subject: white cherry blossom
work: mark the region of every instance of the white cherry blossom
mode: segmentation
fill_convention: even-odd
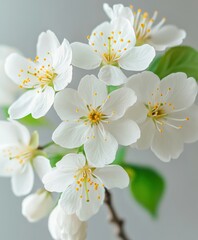
[[[15,99],[19,91],[19,89],[6,74],[5,71],[5,61],[8,55],[12,54],[10,53],[18,52],[18,50],[14,48],[8,46],[2,45],[0,45],[0,87],[0,106],[7,106],[11,104]]]
[[[136,13],[133,9],[133,6],[129,7],[125,7],[121,4],[113,5],[112,9],[106,2],[103,7],[106,13],[111,20],[121,17],[125,17],[129,21],[135,32],[136,38],[136,46],[140,46],[144,44],[148,44],[153,46],[157,51],[162,51],[169,47],[180,45],[186,37],[186,32],[173,25],[164,25],[166,19],[164,18],[158,23],[154,25],[158,15],[156,10],[153,15],[149,16],[148,12],[143,12],[139,8]]]
[[[87,70],[94,69],[101,66],[98,76],[102,80],[108,85],[121,85],[126,81],[126,77],[120,68],[127,70],[136,71],[141,71],[146,69],[149,65],[155,56],[155,52],[154,48],[149,45],[139,46],[135,46],[136,42],[136,39],[134,31],[129,21],[124,18],[118,18],[110,22],[112,23],[105,22],[96,27],[88,38],[89,44],[87,44],[76,42],[71,44],[73,53],[73,57],[72,61],[73,65]]]
[[[50,215],[48,223],[49,232],[54,240],[86,240],[87,230],[87,223],[85,222],[80,221],[76,215],[74,214],[70,215],[66,214],[64,210],[61,207],[59,203],[54,209]]]
[[[166,162],[179,157],[183,150],[184,143],[190,143],[198,140],[198,106],[194,104],[197,93],[197,84],[194,78],[187,78],[186,74],[182,73],[176,73],[168,76],[161,80],[154,73],[148,72],[144,72],[130,77],[127,86],[133,89],[137,95],[137,103],[127,112],[127,117],[134,119],[138,122],[141,130],[141,137],[134,146],[135,146],[139,149],[144,149],[151,148],[151,149],[159,159]]]
[[[38,151],[38,135],[35,131],[31,136],[27,128],[20,124],[14,121],[10,122],[6,121],[0,121],[0,172],[0,176],[5,177],[11,177],[12,190],[16,196],[22,196],[28,194],[32,189],[34,182],[34,173],[33,168],[37,172],[40,177],[50,168],[49,160],[44,157],[45,156],[40,156],[40,151]]]
[[[22,203],[22,213],[24,217],[26,217],[29,222],[36,222],[48,215],[53,208],[54,206],[54,202],[51,193],[50,193],[43,189],[41,189],[37,191],[37,192],[30,195],[25,198]]]
[[[86,221],[92,216],[98,212],[100,207],[103,203],[105,194],[105,187],[109,189],[115,187],[119,188],[123,188],[127,187],[129,183],[129,179],[128,175],[122,167],[115,165],[108,165],[102,168],[96,168],[88,164],[83,154],[67,154],[61,161],[57,163],[55,168],[50,172],[44,176],[43,181],[45,188],[49,191],[54,192],[58,192],[62,193],[60,200],[60,204],[61,206],[67,214],[76,214],[81,221]]]
[[[6,73],[20,88],[28,90],[16,101],[12,104],[9,110],[10,117],[13,119],[18,119],[22,118],[27,115],[31,114],[35,118],[39,118],[45,115],[49,110],[53,104],[54,100],[55,92],[63,89],[71,82],[72,78],[72,68],[71,64],[72,54],[71,47],[65,38],[61,45],[53,32],[48,31],[41,33],[38,39],[37,48],[37,55],[34,61],[27,59],[22,56],[18,54],[12,54],[8,57],[5,65]]]
[[[76,148],[84,145],[84,149],[89,162],[96,166],[103,166],[106,164],[112,163],[115,157],[118,146],[118,144],[127,146],[137,141],[140,136],[139,128],[135,122],[124,117],[126,110],[136,102],[136,97],[133,91],[128,88],[122,88],[115,91],[108,95],[106,85],[101,81],[92,75],[86,75],[80,82],[78,89],[78,91],[68,88],[57,94],[55,101],[55,109],[59,116],[63,121],[55,131],[52,138],[53,138],[54,142],[66,148]]]

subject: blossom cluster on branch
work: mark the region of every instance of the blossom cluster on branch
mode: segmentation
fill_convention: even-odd
[[[121,4],[115,5],[111,8],[108,4],[104,4],[104,10],[110,19],[96,27],[87,38],[89,44],[76,42],[71,44],[65,39],[60,43],[53,31],[42,32],[39,36],[37,46],[37,54],[34,60],[26,58],[13,49],[1,55],[3,60],[0,64],[5,64],[5,70],[0,77],[9,78],[14,82],[5,83],[0,90],[0,106],[12,103],[8,110],[9,116],[8,121],[0,121],[0,175],[4,177],[10,177],[13,192],[17,196],[24,196],[30,193],[22,202],[22,214],[31,222],[38,221],[49,214],[49,230],[53,239],[58,240],[86,240],[87,221],[98,212],[105,199],[105,190],[113,188],[126,188],[129,184],[130,178],[127,172],[123,167],[113,163],[119,146],[141,149],[146,149],[150,148],[159,159],[165,162],[178,158],[183,151],[184,143],[190,143],[198,140],[198,107],[195,103],[197,92],[197,84],[195,79],[181,72],[171,74],[161,79],[155,74],[147,69],[156,56],[156,52],[181,44],[186,35],[185,31],[171,25],[164,25],[165,18],[156,25],[157,11],[150,18],[147,12],[142,13],[140,8],[136,13],[132,7],[125,7]],[[52,137],[53,143],[67,149],[68,153],[52,167],[45,147],[39,146],[39,137],[37,132],[30,133],[26,127],[18,121],[31,114],[33,118],[38,119],[46,115],[53,105],[62,122],[55,130]],[[73,66],[88,70],[99,68],[98,76],[87,75],[81,79],[77,90],[67,87],[72,80]],[[34,171],[38,176],[45,186],[31,195],[34,182]],[[125,76],[126,71],[139,72],[129,77]],[[54,199],[52,192],[58,193],[58,200]],[[13,102],[14,95],[17,91],[18,99]]]

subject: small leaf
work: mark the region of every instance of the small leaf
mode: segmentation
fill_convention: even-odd
[[[156,171],[148,167],[136,166],[127,164],[127,167],[125,164],[125,168],[129,175],[131,180],[130,185],[130,189],[132,194],[138,203],[150,212],[153,217],[157,216],[157,211],[165,189],[165,183],[163,177]]]
[[[58,162],[62,159],[64,155],[60,154],[55,155],[50,157],[49,158],[52,169],[53,168],[55,167],[57,162]]]
[[[49,125],[49,122],[46,117],[38,118],[40,119],[35,119],[30,115],[27,116],[21,119],[19,119],[19,122],[23,124],[24,125],[36,127],[37,126],[44,126]],[[5,106],[2,108],[2,112],[5,119],[9,118],[8,110],[9,108]]]
[[[107,87],[108,91],[109,94],[114,91],[120,88],[117,86],[109,86]]]
[[[183,46],[179,46],[170,49],[163,55],[156,58],[153,62],[148,69],[148,70],[153,72],[159,76],[161,78],[163,78],[172,73],[181,72],[182,72],[186,73],[188,77],[194,77],[197,81],[198,79],[198,51],[192,48],[193,47]]]

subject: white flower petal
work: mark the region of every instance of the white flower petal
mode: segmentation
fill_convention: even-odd
[[[134,105],[128,109],[125,115],[126,118],[131,119],[138,123],[142,123],[146,120],[147,116],[148,110],[142,102],[136,102],[135,105]]]
[[[113,5],[113,8],[111,8],[106,2],[104,5],[103,3],[103,8],[108,17],[112,20],[118,18],[118,17],[122,17],[127,18],[130,22],[133,27],[134,20],[134,17],[130,8],[129,7],[125,7],[121,4],[117,4]]]
[[[57,113],[59,117],[63,120],[76,120],[83,116],[86,116],[87,114],[87,109],[85,109],[85,104],[84,106],[83,100],[79,95],[79,94],[76,90],[67,88],[60,92],[56,94],[54,106]]]
[[[180,109],[183,109],[191,106],[194,102],[197,95],[198,87],[197,89],[197,84],[194,78],[188,78],[186,74],[184,73],[173,73],[163,79],[162,79],[160,87],[161,90],[164,95],[168,93],[167,92],[169,88],[171,89],[168,96],[166,101],[172,103],[176,110]]]
[[[68,172],[61,171],[58,169],[55,168],[53,169],[43,177],[42,181],[43,181],[46,190],[47,190],[51,192],[61,192],[66,191],[64,190],[68,188],[67,187],[75,181],[74,176],[75,175],[73,171],[66,171]]]
[[[95,191],[93,187],[89,189],[89,201],[87,201],[87,198],[85,188],[82,194],[81,204],[82,204],[80,208],[79,207],[76,213],[80,220],[82,221],[86,221],[98,212],[100,208],[103,203],[105,195],[105,192],[104,187],[100,186],[103,184],[97,179],[95,179],[94,182],[99,185],[97,191],[96,190]]]
[[[45,116],[52,106],[54,102],[55,92],[53,88],[51,87],[46,87],[44,91],[35,94],[37,94],[35,105],[33,110],[32,108],[32,116],[37,119],[42,117]]]
[[[60,240],[60,236],[61,234],[60,229],[58,224],[58,220],[60,217],[59,205],[56,205],[58,206],[54,208],[49,217],[48,224],[48,228],[51,235],[53,239],[58,240]]]
[[[72,58],[72,64],[77,67],[88,70],[94,69],[100,66],[102,60],[100,56],[92,50],[92,48],[87,44],[85,44],[76,42],[71,44],[73,57]]]
[[[9,157],[6,158],[4,154],[3,149],[1,149],[0,152],[0,176],[5,177],[11,177],[13,176],[20,171],[21,167],[21,166],[18,161],[12,160],[14,161],[10,161]]]
[[[183,139],[181,139],[180,135],[178,132],[179,130],[168,127],[164,127],[164,130],[161,134],[159,131],[155,131],[155,134],[151,145],[151,149],[154,153],[161,161],[168,162],[172,159],[176,159],[179,157],[183,150]]]
[[[59,125],[59,126],[54,132],[52,137],[53,141],[63,147],[68,148],[74,148],[79,147],[84,144],[87,139],[86,137],[87,137],[89,131],[89,127],[84,124],[85,123],[71,122],[64,122]]]
[[[61,159],[61,161],[59,161],[56,165],[57,169],[59,169],[59,171],[77,171],[79,169],[83,168],[85,166],[86,162],[85,158],[83,154],[79,154],[71,153],[69,154],[68,154]]]
[[[109,164],[113,162],[115,158],[116,152],[118,148],[118,144],[114,137],[109,133],[103,131],[103,133],[98,129],[95,128],[94,135],[94,137],[87,142],[85,143],[84,147],[87,158],[89,163],[94,166],[98,167],[102,167],[106,164]]]
[[[73,70],[72,66],[69,66],[65,71],[59,74],[56,77],[53,82],[55,91],[60,91],[62,90],[71,82],[72,78]]]
[[[150,39],[146,42],[149,44],[153,46],[156,50],[160,51],[164,51],[166,48],[176,46],[181,44],[186,36],[186,32],[183,30],[179,29],[175,26],[171,25],[167,25],[158,30],[154,31],[151,32]]]
[[[52,56],[53,62],[53,68],[54,68],[56,73],[59,74],[60,74],[66,71],[69,66],[71,65],[72,57],[72,51],[71,47],[69,43],[66,39],[64,39],[62,44],[55,50]]]
[[[156,131],[155,126],[152,120],[150,119],[149,119],[144,122],[144,123],[139,125],[140,129],[141,135],[140,139],[134,144],[131,146],[134,146],[138,148],[139,149],[144,150],[142,149],[147,149],[151,146],[152,142],[155,132]]]
[[[72,185],[68,186],[66,190],[65,190],[61,196],[60,201],[60,205],[63,209],[68,215],[75,214],[80,207],[81,209],[81,206],[80,201],[81,201],[79,193],[80,194],[81,194],[79,190],[77,193],[76,189],[76,185],[75,183]]]
[[[119,145],[120,144],[126,146],[128,146],[136,142],[140,137],[140,130],[138,126],[134,121],[127,119],[120,119],[116,121],[114,121],[108,124],[108,130],[116,139]]]
[[[40,179],[41,179],[41,181],[45,174],[46,175],[49,171],[50,173],[51,169],[50,160],[43,156],[37,156],[33,161],[33,165]]]
[[[152,95],[157,88],[159,88],[160,82],[160,80],[158,76],[151,72],[146,71],[135,75],[133,75],[129,78],[127,83],[126,86],[134,90],[136,95],[137,95],[137,99],[145,104],[146,104],[153,98]]]
[[[29,87],[31,87],[31,83],[36,81],[36,77],[31,75],[32,74],[28,74],[27,71],[29,68],[30,67],[33,69],[37,66],[31,61],[17,53],[13,53],[7,57],[5,64],[5,69],[6,73],[10,79],[18,85],[21,85],[22,81],[28,78],[31,80],[29,84]]]
[[[155,51],[153,47],[147,44],[144,45],[139,47],[135,47],[128,51],[127,52],[123,57],[119,59],[119,66],[126,70],[137,71],[142,71],[146,69],[155,57]]]
[[[116,120],[120,118],[125,114],[126,110],[136,102],[137,98],[134,92],[134,91],[129,88],[124,87],[122,88],[121,88],[112,92],[109,96],[107,101],[106,102],[103,107],[103,113],[111,117],[108,119],[115,120]]]
[[[127,173],[122,167],[115,165],[110,165],[102,168],[98,168],[94,171],[94,175],[98,177],[104,184],[108,189],[115,188],[125,188],[128,186],[129,182],[129,177]]]
[[[21,144],[28,145],[30,141],[30,134],[27,128],[21,124],[15,121],[0,121],[0,133],[1,131],[0,138],[0,144],[2,148],[4,144],[5,145],[10,146],[17,145]]]
[[[109,65],[104,65],[100,70],[98,76],[99,79],[103,81],[108,85],[118,86],[126,82],[127,78],[126,77],[120,68],[118,67],[113,66]]]
[[[83,78],[82,78],[78,87],[78,91],[80,96],[84,101],[85,99],[86,104],[92,104],[93,107],[97,107],[103,104],[107,97],[107,90],[106,86],[103,82],[99,80],[93,75],[87,75]]]
[[[38,39],[37,48],[37,54],[39,57],[43,57],[47,55],[49,53],[47,52],[53,53],[60,45],[60,43],[56,36],[52,31],[48,30],[47,32],[43,32],[39,35]]]
[[[27,194],[32,190],[34,182],[34,175],[32,167],[30,163],[26,163],[21,171],[17,174],[12,177],[11,181],[12,185],[12,189],[15,195],[18,196],[23,196]]]
[[[26,92],[23,95],[11,105],[9,109],[9,114],[11,119],[19,119],[24,117],[28,115],[33,112],[34,108],[35,110],[35,105],[37,101],[38,95],[37,90],[30,90]]]

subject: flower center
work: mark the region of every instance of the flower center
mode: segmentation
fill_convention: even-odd
[[[165,95],[161,93],[159,88],[157,88],[155,92],[151,94],[151,101],[150,101],[144,106],[148,109],[147,116],[147,117],[152,119],[158,131],[161,133],[164,131],[164,127],[167,126],[171,127],[175,129],[182,129],[183,125],[178,125],[179,122],[189,121],[189,117],[183,118],[176,118],[171,116],[171,114],[173,114],[177,112],[176,108],[175,107],[172,103],[165,101],[168,99],[169,95],[173,93],[171,88],[168,88],[167,92]]]
[[[31,161],[34,155],[35,149],[33,149],[29,146],[21,147],[15,146],[17,147],[10,147],[3,150],[4,156],[5,157],[11,159],[9,160],[14,160],[18,162],[20,165],[24,165],[27,161]]]
[[[89,123],[92,125],[90,126],[98,125],[99,123],[108,119],[108,117],[104,114],[102,112],[101,106],[98,106],[98,107],[94,109],[92,106],[93,105],[87,105],[88,113],[88,115],[86,116],[81,117],[80,119],[83,120],[86,125]]]
[[[103,59],[102,64],[103,65],[108,65],[119,66],[118,61],[120,58],[127,50],[130,46],[131,42],[131,40],[125,39],[122,32],[120,31],[113,31],[108,35],[107,35],[103,32],[98,32],[100,33],[95,32],[91,34],[93,35],[86,37],[89,39],[89,43],[95,52],[99,54],[102,58]]]
[[[53,82],[57,75],[54,70],[52,66],[47,62],[47,58],[44,58],[43,60],[43,64],[41,67],[40,63],[38,67],[29,65],[28,68],[26,76],[29,75],[29,77],[27,77],[23,80],[21,85],[18,87],[23,88],[43,88],[50,85],[51,87],[53,84]],[[23,69],[21,69],[19,74],[18,75],[19,77],[23,77],[23,73],[26,71]],[[39,59],[39,57],[37,56],[34,61],[36,64]],[[31,62],[32,64],[32,61]]]
[[[134,18],[134,28],[136,36],[136,45],[139,46],[144,44],[150,37],[152,27],[158,15],[158,13],[156,10],[151,18],[148,13],[149,12],[144,12],[143,14],[141,9],[138,9],[137,13],[133,10],[133,6],[132,5],[130,6],[133,12]],[[164,17],[158,24],[153,27],[153,30],[157,30],[163,25],[166,20]]]
[[[78,196],[82,199],[85,198],[86,200],[86,202],[90,202],[90,190],[98,191],[100,186],[96,178],[93,174],[95,168],[91,168],[91,167],[86,165],[81,169],[77,171],[75,176],[74,177],[76,180],[76,185],[77,183],[76,190],[76,191],[80,193],[80,196]],[[100,194],[98,193],[97,197],[99,201],[101,198]],[[101,183],[101,187],[104,187],[103,183],[102,185]]]

